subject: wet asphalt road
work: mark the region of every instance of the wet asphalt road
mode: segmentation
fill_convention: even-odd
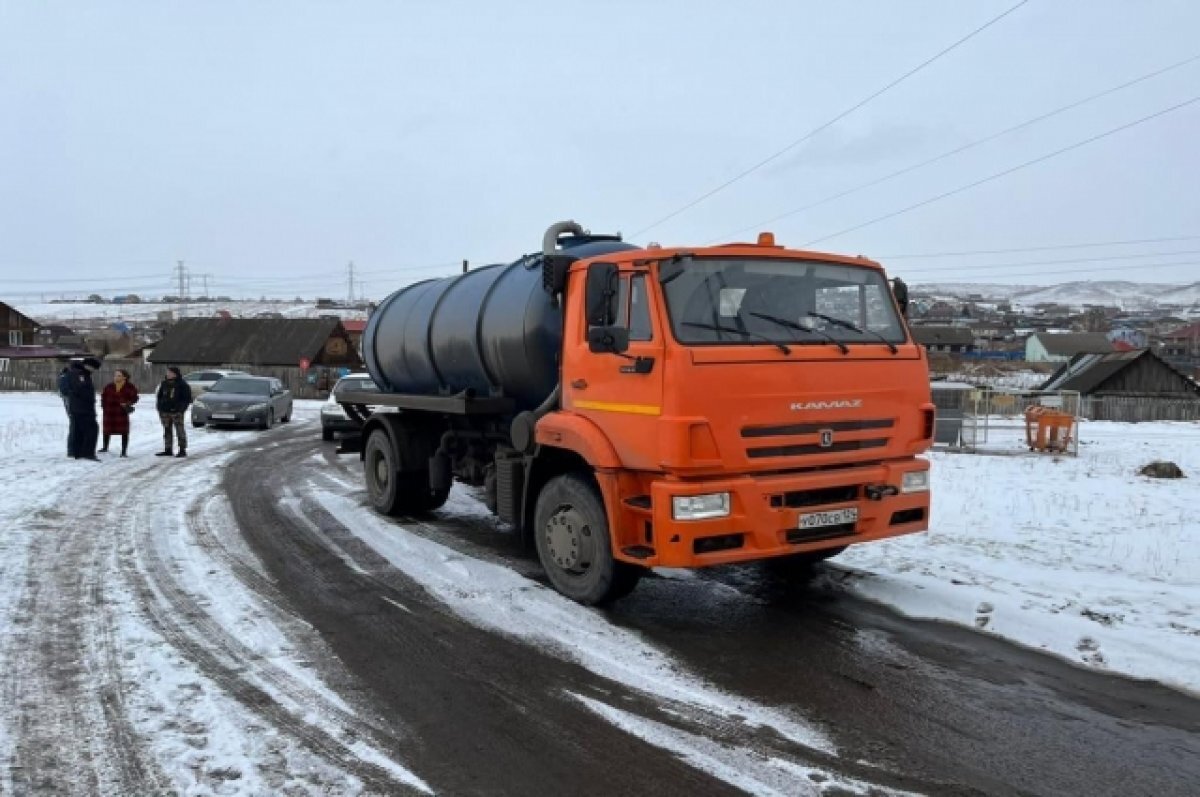
[[[811,584],[784,585],[755,566],[644,580],[634,594],[602,614],[614,625],[634,631],[722,689],[769,706],[782,706],[819,725],[837,744],[837,758],[778,739],[761,739],[763,755],[786,754],[790,759],[887,787],[932,794],[1196,795],[1200,789],[1200,700],[1157,685],[1105,675],[969,630],[938,623],[909,620],[848,595],[830,584],[844,573],[831,566]],[[737,791],[664,750],[628,735],[564,695],[569,691],[628,709],[643,699],[559,656],[477,627],[453,613],[360,542],[343,522],[310,503],[304,511],[321,533],[310,534],[279,506],[278,496],[316,484],[362,499],[357,456],[339,456],[302,426],[281,446],[241,455],[227,467],[225,483],[239,525],[295,612],[318,629],[359,682],[360,698],[398,725],[394,752],[437,791],[448,794],[725,794]],[[500,563],[542,582],[534,557],[515,549],[493,520],[443,511],[420,522],[400,518],[395,524],[469,556]],[[681,729],[730,744],[720,729],[681,721]]]

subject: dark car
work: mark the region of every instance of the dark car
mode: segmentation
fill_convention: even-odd
[[[293,400],[289,390],[284,388],[280,380],[274,378],[243,375],[231,375],[220,379],[201,397],[196,399],[192,405],[191,418],[193,426],[202,427],[207,424],[220,425],[255,426],[262,429],[270,428],[276,420],[287,423],[292,418]]]
[[[349,417],[339,402],[339,394],[347,391],[366,392],[377,392],[378,388],[367,373],[348,374],[338,381],[321,409],[322,438],[326,441],[333,441],[336,431],[357,432],[360,425]]]

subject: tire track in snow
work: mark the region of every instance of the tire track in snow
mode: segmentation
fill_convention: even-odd
[[[253,565],[229,552],[206,522],[204,508],[217,488],[211,486],[182,508],[175,505],[176,496],[196,491],[192,484],[215,471],[203,454],[178,464],[154,484],[153,495],[128,495],[128,501],[115,500],[112,505],[136,506],[130,554],[120,558],[120,572],[133,589],[138,606],[153,629],[224,694],[240,703],[273,728],[339,770],[351,773],[373,793],[426,792],[425,783],[378,751],[378,745],[399,746],[401,734],[379,722],[366,720],[338,697],[294,677],[238,638],[237,630],[223,625],[208,609],[209,598],[195,581],[184,583],[185,576],[201,578],[206,574],[186,573],[179,563],[188,556],[176,557],[180,544],[199,548],[233,575],[242,587],[260,599],[255,608],[293,636],[304,635],[292,616],[279,606],[282,596]],[[188,535],[182,541],[168,530],[181,522]],[[323,658],[318,650],[308,660]]]
[[[601,613],[574,604],[512,572],[508,562],[492,564],[460,555],[428,539],[447,534],[437,521],[400,520],[400,526],[367,510],[348,477],[321,457],[288,456],[289,485],[294,496],[281,501],[282,517],[293,527],[305,526],[317,544],[357,573],[367,573],[407,605],[411,597],[410,578],[473,625],[592,671],[587,677],[546,681],[547,688],[560,683],[564,693],[584,690],[600,701],[620,700],[624,712],[635,711],[640,722],[656,727],[670,726],[677,737],[742,751],[742,755],[779,762],[772,776],[776,783],[791,781],[795,793],[817,794],[827,788],[860,794],[876,788],[872,783],[893,783],[903,788],[907,780],[860,762],[844,761],[804,723],[721,692],[690,675],[633,635],[605,622]],[[853,773],[854,777],[818,776],[823,770]],[[613,718],[580,701],[597,716],[611,723]],[[693,763],[715,760],[698,754],[688,760]],[[429,603],[426,597],[416,612],[423,614]],[[702,771],[720,778],[719,773],[700,765]],[[662,748],[678,755],[677,749],[665,743]],[[356,528],[352,533],[344,524],[352,522]],[[463,521],[475,527],[473,516]],[[231,483],[244,480],[231,474]]]
[[[165,788],[167,779],[136,733],[125,710],[124,694],[128,686],[118,660],[111,592],[116,556],[112,538],[97,533],[93,517],[79,515],[74,496],[100,489],[99,478],[83,478],[48,517],[58,522],[43,522],[29,552],[24,593],[13,622],[22,629],[11,644],[14,653],[6,663],[4,698],[21,711],[13,744],[11,781],[15,794],[76,794],[155,793]]]

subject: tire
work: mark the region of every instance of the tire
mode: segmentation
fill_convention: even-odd
[[[322,440],[326,442],[334,441],[335,435],[333,430],[328,428],[322,428]]]
[[[286,414],[280,418],[280,422],[285,424],[290,422],[293,410],[293,406],[289,405],[288,409]]]
[[[269,409],[260,427],[261,430],[268,430],[274,425],[274,413],[273,409]]]
[[[204,422],[192,421],[191,425],[195,428],[204,428],[206,424]]]
[[[401,457],[386,429],[376,428],[369,436],[363,454],[364,474],[370,503],[377,512],[388,516],[419,515],[427,513],[444,505],[449,495],[449,489],[435,491],[430,489],[428,470],[400,471]],[[403,447],[405,435],[402,429],[397,435]]]
[[[565,596],[585,605],[598,605],[615,600],[631,592],[639,581],[644,569],[616,561],[612,555],[608,523],[600,493],[590,478],[577,474],[565,474],[551,479],[542,489],[537,499],[534,524],[534,538],[539,559],[555,589]]]

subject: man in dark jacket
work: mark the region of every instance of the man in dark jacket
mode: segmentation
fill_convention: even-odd
[[[71,368],[68,363],[59,373],[57,386],[64,405],[64,409],[69,420],[69,429],[67,443],[67,458],[75,458],[74,450],[75,438],[74,418],[71,412],[69,399]]]
[[[100,361],[93,357],[86,357],[80,362],[72,363],[66,382],[66,392],[67,405],[71,418],[71,430],[69,434],[68,448],[74,458],[95,461],[99,461],[95,451],[99,430],[95,410],[96,393],[91,374],[100,368]]]
[[[187,440],[184,422],[184,416],[188,407],[192,402],[192,395],[190,387],[182,377],[178,367],[170,366],[157,391],[157,407],[164,432],[164,450],[155,456],[172,456],[173,450],[173,436],[178,438],[178,453],[174,455],[178,458],[186,457]]]

